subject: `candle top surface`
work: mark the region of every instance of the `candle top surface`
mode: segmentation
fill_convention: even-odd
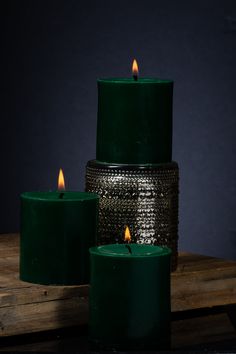
[[[63,202],[70,201],[85,201],[90,200],[99,199],[98,195],[94,193],[84,192],[72,191],[68,191],[60,190],[62,191],[57,191],[39,192],[41,191],[33,192],[25,192],[21,194],[21,198],[33,200],[39,200],[47,202],[54,201],[59,201],[57,202],[65,201]]]
[[[120,257],[124,258],[128,258],[133,257],[131,258],[150,257],[157,257],[161,256],[170,255],[171,254],[171,250],[167,247],[163,247],[151,245],[137,244],[131,243],[129,244],[113,244],[93,247],[89,250],[91,254],[94,254],[106,257],[120,258]]]
[[[138,77],[138,79],[137,80],[133,80],[135,79],[131,77],[129,78],[110,78],[98,79],[98,83],[105,83],[110,84],[108,83],[121,84],[131,84],[135,85],[142,84],[173,84],[173,80],[167,80],[156,78],[144,78]]]

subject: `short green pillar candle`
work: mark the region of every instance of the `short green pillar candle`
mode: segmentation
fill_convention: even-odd
[[[127,245],[123,244],[113,244],[90,248],[91,271],[90,286],[90,313],[89,320],[90,340],[94,343],[101,347],[109,348],[128,349],[165,349],[169,347],[170,343],[170,317],[171,313],[170,304],[170,256],[171,252],[169,248],[149,245],[131,244]]]
[[[172,159],[172,109],[173,81],[156,79],[140,78],[138,80],[121,78],[119,79],[102,79],[98,80],[98,107],[97,130],[97,139],[96,160],[109,163],[131,164],[169,163]]]
[[[96,194],[80,192],[61,192],[26,192],[21,195],[21,221],[20,244],[20,279],[26,281],[39,284],[62,285],[85,284],[89,282],[89,247],[96,245],[96,238],[98,207],[99,198]]]

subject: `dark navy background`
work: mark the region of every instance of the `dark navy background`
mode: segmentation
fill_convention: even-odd
[[[137,57],[141,75],[175,80],[174,108],[173,159],[179,163],[181,176],[180,185],[180,249],[231,258],[236,258],[236,98],[236,2],[232,0],[200,0],[196,1],[180,0],[146,0],[52,1],[8,1],[1,8],[3,35],[1,75],[3,87],[0,134],[1,189],[0,216],[0,233],[19,231],[19,196],[22,191],[55,189],[59,167],[64,169],[67,188],[83,190],[86,161],[95,157],[97,96],[96,79],[100,77],[129,76],[132,59]]]

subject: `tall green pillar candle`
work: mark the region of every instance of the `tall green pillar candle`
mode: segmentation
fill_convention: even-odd
[[[97,219],[98,209],[98,196],[92,193],[76,192],[67,192],[26,192],[21,195],[21,222],[20,245],[20,279],[26,281],[40,284],[63,285],[84,284],[89,282],[89,247],[94,246],[96,242]]]
[[[172,105],[173,85],[172,81],[156,79],[139,78],[136,82],[134,79],[104,79],[98,80],[98,107],[97,130],[97,140],[96,159],[102,162],[125,164],[139,164],[164,163],[171,162],[172,158]]]
[[[109,348],[128,349],[158,349],[167,348],[170,343],[170,257],[171,251],[167,248],[149,245],[132,244],[128,245],[122,244],[113,244],[90,248],[91,271],[90,286],[90,294],[89,298],[90,304],[89,327],[91,341],[101,347]]]

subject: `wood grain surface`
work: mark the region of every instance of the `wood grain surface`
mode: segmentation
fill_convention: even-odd
[[[19,234],[9,234],[7,235],[0,235],[0,336],[7,336],[19,334],[37,332],[60,328],[69,327],[76,325],[86,324],[88,320],[88,286],[54,286],[38,285],[24,282],[19,280]],[[177,271],[172,274],[172,296],[171,300],[173,312],[212,307],[221,305],[236,304],[236,262],[209,257],[186,253],[180,253],[179,258],[179,263]]]

